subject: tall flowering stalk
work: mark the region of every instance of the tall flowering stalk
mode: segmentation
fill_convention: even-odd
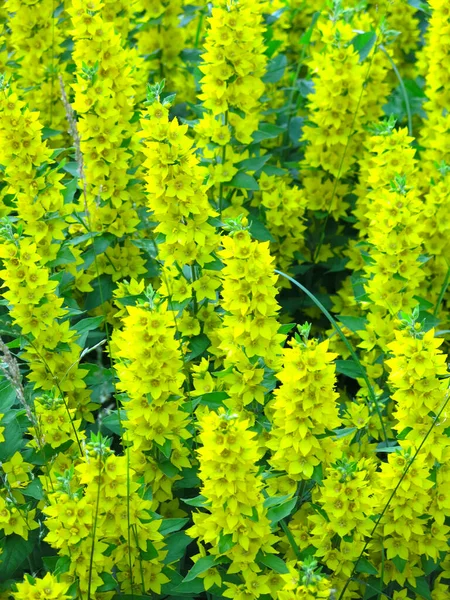
[[[262,78],[265,72],[267,60],[264,49],[262,14],[263,3],[241,0],[226,3],[220,0],[213,5],[211,16],[207,19],[209,26],[202,56],[203,61],[199,68],[203,75],[200,83],[201,91],[198,97],[202,102],[203,111],[195,130],[198,136],[198,146],[203,148],[203,157],[210,165],[210,186],[214,186],[213,200],[220,213],[228,207],[226,214],[230,216],[238,216],[248,195],[247,191],[228,190],[227,185],[238,171],[237,163],[248,157],[248,153],[242,151],[240,145],[252,143],[252,135],[258,128],[261,110],[260,100],[265,88]],[[228,195],[231,205],[225,201]]]
[[[259,454],[258,445],[255,439],[255,433],[249,430],[250,421],[224,411],[206,413],[198,419],[201,430],[199,441],[202,445],[198,450],[200,466],[199,475],[202,481],[201,493],[205,498],[205,507],[208,512],[198,512],[193,515],[194,524],[188,531],[189,535],[198,539],[203,544],[211,545],[209,553],[215,556],[226,556],[231,562],[228,572],[242,574],[243,578],[251,581],[254,575],[259,569],[255,563],[256,554],[261,550],[270,553],[274,551],[272,546],[277,539],[271,532],[270,522],[263,504],[263,480],[257,475],[258,468],[256,464]],[[225,548],[221,550],[221,539],[230,539]]]
[[[274,391],[274,399],[267,409],[272,425],[271,436],[266,445],[273,451],[269,463],[275,470],[286,474],[294,481],[310,479],[316,467],[322,462],[329,463],[336,455],[337,447],[333,448],[332,439],[325,437],[327,431],[339,426],[340,422],[336,400],[338,396],[335,390],[336,379],[335,367],[332,363],[337,354],[328,352],[328,341],[320,343],[315,339],[305,341],[294,338],[290,343],[290,347],[284,350],[283,368],[277,375],[282,385]]]
[[[128,315],[123,318],[124,330],[114,332],[113,340],[115,365],[119,380],[118,388],[127,394],[123,404],[127,417],[123,423],[125,441],[132,445],[131,461],[137,470],[143,474],[145,481],[152,484],[155,505],[172,498],[171,486],[178,477],[161,476],[160,462],[165,455],[175,469],[175,473],[185,467],[190,467],[189,450],[183,442],[191,436],[187,428],[189,420],[183,406],[184,395],[183,386],[185,379],[179,341],[175,339],[176,329],[175,314],[168,309],[166,301],[158,303],[155,297],[153,308],[145,307],[128,307]]]
[[[435,163],[439,164],[443,161],[449,161],[449,155],[447,150],[449,143],[450,117],[447,110],[450,99],[449,85],[450,79],[449,56],[447,45],[441,42],[448,34],[450,23],[450,14],[448,4],[443,0],[430,0],[429,4],[431,11],[431,15],[426,35],[426,43],[422,51],[421,61],[425,79],[425,91],[427,99],[423,106],[427,116],[421,131],[421,144],[424,149],[422,153],[423,169],[428,175],[436,175]]]
[[[28,110],[9,87],[2,91],[0,103],[2,114],[0,164],[4,165],[5,190],[12,199],[9,210],[17,212],[20,234],[16,233],[8,221],[2,231],[3,242],[0,253],[3,260],[3,278],[8,288],[3,294],[9,305],[13,324],[18,326],[29,341],[23,357],[29,362],[30,368],[29,380],[38,388],[49,391],[55,385],[59,386],[61,392],[67,393],[70,403],[86,417],[92,419],[89,413],[93,407],[84,379],[86,371],[78,366],[81,348],[76,342],[76,332],[70,329],[70,323],[65,317],[69,312],[63,305],[63,300],[57,292],[58,281],[52,278],[51,261],[56,260],[67,227],[66,218],[72,207],[64,202],[61,180],[62,176],[52,164],[51,151],[41,137],[42,125],[38,121],[39,114]],[[63,347],[63,351],[55,352],[56,348]],[[75,252],[74,263],[78,259]]]
[[[39,110],[42,122],[53,129],[64,131],[64,108],[60,97],[57,76],[58,71],[61,67],[62,44],[67,34],[67,19],[64,11],[57,11],[54,0],[5,0],[4,9],[8,14],[7,24],[9,29],[9,34],[6,38],[7,45],[11,49],[14,62],[14,67],[7,65],[7,71],[15,76],[15,85],[33,110]]]
[[[70,567],[62,577],[63,581],[70,583],[76,582],[83,598],[87,598],[104,584],[101,574],[110,573],[115,564],[115,580],[126,593],[150,591],[160,594],[161,586],[168,578],[161,572],[164,555],[162,536],[158,531],[161,521],[151,519],[149,513],[152,501],[143,499],[139,493],[140,486],[136,481],[136,473],[127,463],[127,456],[115,456],[101,436],[96,436],[85,446],[82,460],[65,472],[53,489],[48,490],[49,504],[44,510],[49,531],[45,539],[62,556],[71,556]],[[149,541],[157,554],[153,558],[144,560],[143,556],[147,549]]]
[[[84,162],[84,171],[80,185],[83,192],[79,199],[78,210],[84,217],[84,226],[91,232],[113,234],[113,241],[105,259],[94,263],[87,273],[82,271],[77,275],[81,291],[91,291],[90,281],[102,272],[107,272],[111,265],[120,278],[142,273],[144,261],[138,248],[131,249],[129,241],[122,244],[118,241],[126,234],[132,236],[139,221],[136,207],[143,201],[138,187],[130,172],[130,166],[133,162],[134,153],[138,151],[138,140],[135,134],[137,125],[131,122],[134,115],[135,88],[138,84],[129,61],[129,53],[123,48],[121,35],[115,30],[114,23],[103,19],[104,4],[98,1],[75,0],[69,10],[72,20],[72,33],[75,44],[73,57],[76,67],[76,82],[72,84],[74,99],[72,106],[78,115],[77,126],[80,138],[80,149]],[[83,227],[77,224],[79,230]]]

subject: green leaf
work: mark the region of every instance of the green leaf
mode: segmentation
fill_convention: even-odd
[[[260,123],[258,131],[254,132],[252,137],[253,137],[254,142],[260,142],[264,140],[269,139],[276,138],[285,131],[285,127],[281,127],[268,123]]]
[[[47,263],[47,266],[53,268],[55,267],[72,263],[76,261],[75,257],[68,246],[65,245],[60,248],[55,259]]]
[[[183,580],[183,583],[187,583],[192,581],[199,575],[206,571],[210,568],[216,565],[216,557],[212,556],[206,556],[200,558],[194,565]]]
[[[49,128],[48,127],[44,127],[41,132],[42,138],[42,140],[45,140],[51,137],[54,137],[63,133],[62,131]]]
[[[340,272],[344,271],[349,260],[349,257],[332,257],[324,263],[326,267],[328,267],[326,273]]]
[[[158,465],[161,470],[167,477],[171,478],[179,474],[179,469],[172,464],[169,459],[165,459],[165,460],[160,461],[159,460]]]
[[[396,556],[392,558],[392,561],[395,566],[400,573],[403,573],[404,570],[408,561],[405,559],[398,557],[400,556]]]
[[[361,317],[347,316],[339,316],[338,319],[343,325],[353,332],[364,330],[367,323],[367,319]]]
[[[219,539],[218,549],[220,554],[223,554],[227,552],[237,543],[232,540],[233,534],[223,534],[223,532],[221,532]]]
[[[5,414],[14,405],[16,398],[16,392],[12,385],[9,381],[5,380],[0,382],[0,414]]]
[[[377,577],[373,576],[369,576],[367,579],[363,600],[369,600],[373,598],[376,598],[381,600],[380,597],[381,592],[380,587],[382,584],[381,580]]]
[[[323,467],[322,463],[320,463],[314,467],[313,473],[311,477],[311,480],[316,482],[317,484],[321,485],[324,476],[323,475]]]
[[[250,224],[249,231],[253,238],[259,241],[269,241],[274,242],[275,240],[269,231],[264,224],[260,221],[251,217],[250,216],[251,221]]]
[[[360,62],[363,62],[367,57],[374,46],[377,40],[377,36],[375,32],[365,32],[357,35],[352,41],[355,50],[359,52],[360,58]]]
[[[348,428],[336,429],[334,431],[336,439],[338,439],[351,435],[357,431],[357,427],[346,427]]]
[[[311,40],[312,32],[313,34],[314,27],[320,15],[320,11],[316,11],[313,15],[311,24],[309,28],[301,37],[299,41],[299,44],[305,45],[309,45]]]
[[[44,496],[44,493],[40,479],[34,479],[27,487],[22,490],[22,493],[26,496],[32,497],[37,500],[41,500]]]
[[[194,581],[186,582],[183,581],[181,584],[171,589],[171,593],[178,595],[173,597],[176,599],[181,597],[177,594],[183,594],[183,598],[185,594],[196,594],[194,595],[201,594],[204,590],[204,583],[202,579],[195,579]]]
[[[245,159],[235,164],[237,167],[246,171],[256,171],[260,170],[271,157],[271,154],[265,154],[263,156]]]
[[[397,441],[393,440],[394,441],[388,441],[379,443],[376,448],[376,452],[379,453],[385,453],[396,452],[397,450],[401,450],[401,446],[399,445],[398,445]]]
[[[206,505],[207,505],[208,501],[206,497],[202,495],[199,495],[193,498],[182,498],[182,500],[185,504],[196,507],[202,507]]]
[[[150,561],[158,557],[158,551],[150,540],[147,540],[147,546],[146,551],[141,553],[142,558],[143,560]]]
[[[82,258],[85,262],[77,268],[85,270],[88,269],[99,255],[103,254],[116,238],[111,234],[105,234],[100,236],[94,236],[92,239],[92,243],[90,247],[82,254]]]
[[[71,329],[76,331],[78,334],[77,344],[83,348],[85,347],[86,342],[89,332],[98,328],[102,324],[105,316],[101,315],[96,317],[91,317],[83,319],[74,324]]]
[[[12,534],[5,537],[1,554],[0,555],[0,570],[2,578],[6,579],[13,576],[15,573],[27,559],[33,550],[35,542],[35,536],[29,537],[28,541],[16,534]]]
[[[89,311],[100,306],[104,302],[111,299],[113,295],[113,290],[117,287],[112,281],[111,275],[103,274],[90,283],[94,291],[87,293],[85,303],[83,308],[85,311]]]
[[[76,179],[71,179],[66,185],[65,189],[63,193],[64,199],[64,204],[69,204],[73,199],[75,195],[78,188],[78,180]]]
[[[153,239],[134,239],[130,241],[133,245],[146,252],[152,258],[156,258],[158,254],[157,247]]]
[[[167,554],[164,560],[164,564],[170,564],[179,560],[184,556],[187,546],[194,541],[194,540],[187,535],[184,531],[179,531],[170,535],[165,539]]]
[[[429,585],[425,577],[421,576],[416,578],[416,586],[414,587],[407,583],[406,582],[407,587],[413,591],[419,596],[427,600],[433,600],[432,597]]]
[[[335,362],[336,366],[336,372],[344,375],[351,378],[355,379],[363,377],[362,369],[357,363],[352,360],[338,360]]]
[[[269,176],[282,176],[288,174],[288,170],[284,169],[271,165],[266,165],[262,168],[262,172]]]
[[[120,436],[123,432],[123,428],[120,424],[118,411],[114,410],[107,416],[103,418],[101,422],[102,426],[104,426],[110,431],[115,434]],[[122,422],[126,419],[126,410],[121,410],[120,414],[120,418]]]
[[[279,81],[283,76],[287,65],[287,57],[283,54],[278,54],[268,62],[267,66],[267,70],[265,74],[262,78],[263,83],[275,83]]]
[[[205,334],[201,334],[190,339],[190,352],[186,356],[186,362],[194,359],[201,355],[211,344],[209,339]]]
[[[183,489],[198,488],[201,482],[198,476],[198,467],[191,467],[189,468],[185,468],[181,470],[181,475],[182,479],[175,482],[174,485],[174,489]]]
[[[292,494],[287,494],[289,495],[277,496],[269,497],[265,498],[264,503],[264,507],[268,509],[275,506],[278,506],[285,503],[287,501],[292,498]]]
[[[370,575],[377,575],[378,571],[365,557],[361,557],[358,562],[356,566],[356,572],[369,574]]]
[[[261,551],[257,557],[257,562],[267,567],[280,574],[288,574],[289,570],[285,563],[282,559],[277,556],[270,554],[264,555]]]
[[[79,177],[78,164],[77,162],[69,162],[62,166],[63,170],[67,172],[73,176],[78,178]]]
[[[254,177],[248,174],[243,171],[238,171],[227,185],[233,187],[254,191],[258,191],[259,187],[258,183]]]
[[[158,531],[164,536],[177,531],[181,529],[189,522],[189,518],[169,518],[167,519],[163,519],[162,523]]]
[[[223,401],[230,397],[226,392],[213,392],[202,395],[199,404],[207,406],[212,409],[216,409],[221,406],[223,406]]]
[[[0,443],[0,461],[4,462],[8,460],[25,445],[25,441],[22,437],[23,432],[16,417],[15,419],[10,422],[3,432],[4,441]]]
[[[272,526],[292,513],[295,508],[297,502],[297,498],[292,498],[292,499],[278,506],[272,508],[268,510],[267,515],[272,524]]]
[[[151,596],[146,595],[126,594],[125,595],[120,593],[121,594],[115,594],[112,599],[113,600],[151,600]]]
[[[408,0],[408,4],[413,7],[420,11],[424,12],[425,14],[430,15],[431,13],[430,6],[428,3],[421,0]]]
[[[278,333],[286,335],[287,334],[296,326],[296,323],[287,323],[289,324],[285,324],[281,325],[279,329],[278,328]]]
[[[424,556],[423,555],[421,560],[423,571],[426,577],[427,576],[429,575],[433,572],[438,568],[439,568],[440,563],[439,562],[435,562],[432,558],[428,558]],[[401,573],[404,570],[400,570],[395,562],[394,558],[393,561],[396,566],[399,570]],[[396,558],[400,561],[404,561],[398,557],[397,557]],[[407,560],[406,562],[405,560],[405,566],[406,564]]]
[[[71,564],[70,557],[68,556],[60,556],[62,557],[57,557],[57,560],[53,570],[53,573],[56,575],[67,573],[70,569]]]
[[[110,573],[105,572],[100,574],[100,576],[104,584],[97,588],[96,592],[106,592],[116,590],[118,585],[116,580],[114,578]]]
[[[301,139],[303,130],[304,118],[302,117],[293,117],[290,121],[288,130],[290,141],[297,147]]]

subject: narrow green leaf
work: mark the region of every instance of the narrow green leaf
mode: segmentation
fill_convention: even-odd
[[[397,569],[400,573],[403,573],[404,570],[408,561],[404,559],[399,557],[400,556],[396,556],[392,558],[392,561]]]
[[[16,534],[12,534],[5,537],[1,555],[0,556],[0,570],[2,579],[7,579],[12,576],[26,560],[33,550],[35,542],[35,536],[30,536],[28,540],[23,539],[22,537]]]
[[[361,317],[347,316],[339,316],[338,319],[343,325],[353,332],[356,332],[365,329],[367,323],[367,319]]]
[[[212,556],[206,556],[200,558],[194,565],[183,580],[183,583],[187,583],[192,581],[199,575],[203,573],[216,564],[216,557]]]
[[[273,526],[275,524],[289,515],[290,515],[295,508],[297,502],[297,498],[292,498],[292,499],[281,505],[272,508],[268,510],[267,515]]]
[[[250,216],[250,221],[251,219],[249,230],[253,238],[259,241],[270,241],[274,242],[275,238],[271,234],[264,224],[259,221],[260,220],[255,219]]]
[[[177,531],[181,529],[189,522],[189,518],[169,518],[167,519],[163,519],[162,523],[158,531],[164,536]]]
[[[227,185],[233,187],[254,191],[258,191],[259,187],[258,183],[254,177],[248,174],[243,171],[238,171]]]
[[[202,507],[206,505],[208,501],[206,497],[202,495],[199,495],[194,498],[182,498],[182,500],[185,504],[196,507]]]
[[[336,364],[336,372],[344,375],[353,379],[362,378],[364,374],[361,367],[356,363],[352,360],[337,360],[335,364]]]
[[[289,570],[285,563],[282,559],[277,556],[270,554],[260,556],[259,554],[257,557],[257,561],[263,565],[267,567],[280,574],[288,574]]]
[[[287,494],[289,495],[277,496],[269,497],[265,498],[264,503],[264,507],[268,509],[283,504],[290,499],[291,499],[292,495],[293,494]]]
[[[42,485],[40,479],[34,479],[26,488],[21,491],[26,496],[31,497],[35,499],[40,500],[44,497],[44,493]]]
[[[227,392],[212,392],[202,395],[200,398],[200,404],[207,406],[212,409],[215,409],[223,405],[223,401],[230,397]]]
[[[165,539],[167,554],[164,560],[164,564],[170,564],[179,560],[184,556],[187,546],[194,541],[194,540],[187,535],[184,531],[179,531],[170,535]]]
[[[7,413],[10,408],[14,405],[16,398],[16,392],[12,385],[9,381],[5,380],[0,382],[0,413],[3,414]]]
[[[247,171],[256,171],[260,170],[271,157],[271,154],[265,154],[265,155],[258,157],[249,158],[239,162],[235,165],[240,169]]]
[[[267,70],[265,74],[262,78],[264,83],[275,83],[279,81],[283,76],[287,65],[287,59],[286,55],[282,54],[278,54],[268,62],[267,66]]]
[[[346,428],[338,429],[334,430],[335,435],[336,439],[338,439],[351,435],[357,431],[357,427],[348,427]]]
[[[352,41],[354,47],[356,51],[358,51],[360,58],[360,62],[364,61],[370,53],[376,42],[377,36],[375,32],[365,32],[357,35]]]
[[[234,536],[230,533],[231,534],[225,534],[221,533],[219,539],[218,549],[220,554],[223,554],[227,552],[234,546],[236,542],[234,542],[232,538]]]
[[[190,339],[189,345],[190,351],[186,356],[186,361],[192,360],[200,356],[211,344],[209,338],[205,334],[201,334]]]
[[[285,131],[285,127],[281,127],[268,123],[260,123],[258,131],[254,132],[252,137],[253,137],[254,142],[260,142],[267,139],[276,138]]]
[[[62,131],[53,129],[48,127],[44,127],[41,132],[42,138],[42,140],[46,140],[50,138],[50,137],[54,137],[63,133]]]
[[[433,600],[428,582],[424,576],[416,577],[416,583],[415,587],[407,583],[407,587],[413,591],[418,595],[426,600]]]
[[[378,571],[365,557],[361,557],[358,562],[356,567],[356,571],[360,573],[365,573],[371,575],[377,575]]]
[[[123,431],[120,422],[126,420],[126,411],[121,409],[120,416],[121,421],[119,419],[119,415],[117,410],[114,410],[107,416],[103,418],[101,422],[102,426],[104,426],[113,433],[117,435],[122,435]]]

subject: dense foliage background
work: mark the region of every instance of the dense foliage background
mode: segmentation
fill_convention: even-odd
[[[204,599],[447,599],[449,595],[450,468],[449,375],[447,367],[450,236],[450,6],[447,0],[332,0],[235,0],[191,3],[180,0],[5,0],[0,7],[0,476],[0,598],[21,600]]]

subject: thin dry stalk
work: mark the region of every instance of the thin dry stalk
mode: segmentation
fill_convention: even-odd
[[[4,376],[9,381],[16,392],[17,398],[25,410],[29,419],[33,423],[35,423],[35,419],[30,407],[26,401],[19,365],[17,361],[6,344],[0,336],[0,369]]]
[[[75,157],[78,167],[79,174],[83,184],[83,193],[86,204],[87,202],[87,182],[84,169],[84,159],[81,150],[81,141],[77,126],[77,122],[74,113],[73,109],[68,100],[63,79],[61,75],[59,75],[59,80],[61,92],[61,96],[69,126],[69,132],[73,140],[75,151]]]

